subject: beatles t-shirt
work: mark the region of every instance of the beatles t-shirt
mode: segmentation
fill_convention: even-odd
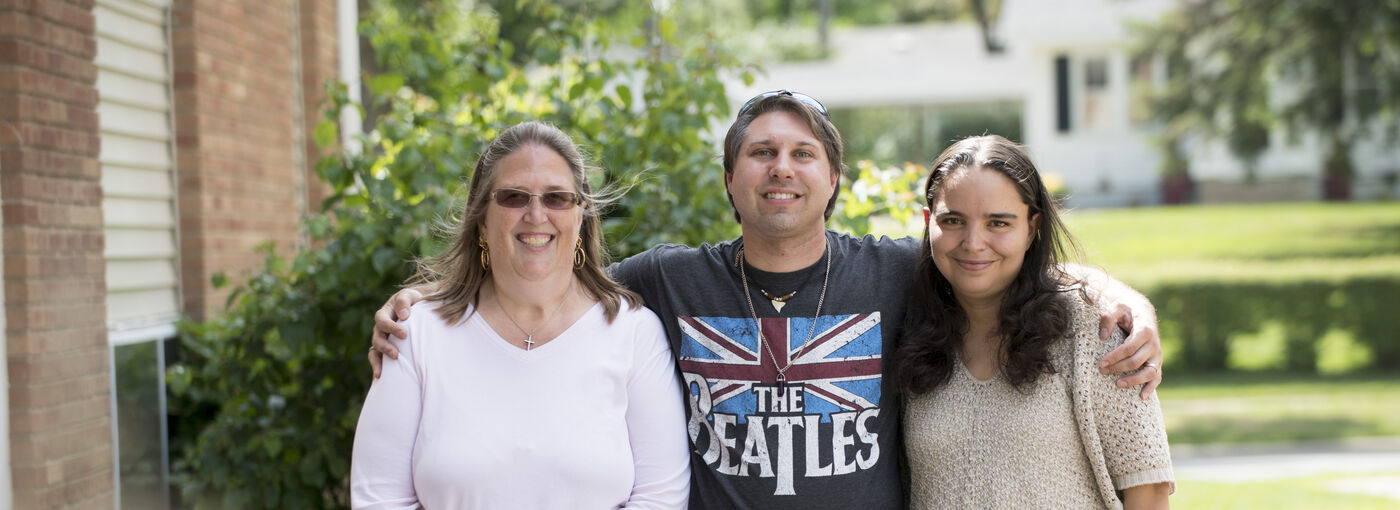
[[[691,508],[742,509],[823,508],[897,509],[903,506],[898,460],[901,451],[898,399],[885,381],[884,370],[902,325],[906,295],[920,241],[915,239],[859,238],[827,231],[828,253],[814,265],[792,273],[771,273],[737,265],[743,239],[696,247],[661,245],[613,265],[611,275],[639,294],[662,320],[682,378],[691,447],[692,482]],[[752,313],[740,280],[747,275]],[[778,382],[778,368],[784,367],[785,382]],[[792,296],[776,304],[769,297]]]

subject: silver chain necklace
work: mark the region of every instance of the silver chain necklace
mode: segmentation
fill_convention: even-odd
[[[567,301],[573,287],[574,279],[571,277],[569,286],[559,304],[553,312],[533,331],[528,331],[519,325],[504,307],[498,295],[497,298],[497,305],[509,321],[521,331],[527,334],[527,338],[523,341],[526,345],[525,351],[530,351],[534,344],[533,337],[533,333],[539,331],[548,325]]]
[[[831,266],[830,247],[828,243],[824,256],[827,260],[822,289],[819,298],[818,304],[807,339],[800,346],[789,358],[784,366],[778,367],[776,358],[769,342],[763,333],[761,324],[756,313],[747,280],[744,259],[744,247],[740,248],[736,256],[736,261],[740,268],[744,296],[756,328],[759,341],[772,359],[777,370],[776,382],[779,393],[785,392],[787,379],[785,373],[792,365],[794,360],[798,358],[812,340],[824,301],[828,285]]]

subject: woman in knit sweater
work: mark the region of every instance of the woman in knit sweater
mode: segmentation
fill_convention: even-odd
[[[924,246],[911,293],[911,311],[894,363],[896,381],[905,393],[905,439],[911,474],[913,508],[1165,508],[1174,484],[1165,431],[1155,393],[1143,401],[1135,388],[1117,388],[1114,377],[1098,373],[1097,359],[1121,341],[1105,342],[1098,338],[1098,305],[1083,284],[1060,270],[1068,247],[1074,246],[1037,171],[1021,148],[1000,136],[980,136],[957,142],[936,159],[926,187],[926,226]],[[1143,370],[1157,370],[1150,362]]]

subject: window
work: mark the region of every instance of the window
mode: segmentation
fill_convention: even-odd
[[[1085,127],[1091,129],[1100,129],[1110,127],[1111,117],[1110,113],[1112,109],[1108,92],[1109,78],[1107,57],[1098,56],[1086,59],[1084,65],[1084,85],[1082,119]]]
[[[173,338],[111,344],[113,395],[114,443],[117,456],[116,465],[119,497],[118,508],[159,510],[169,508],[168,477],[168,451],[164,371],[166,350],[176,342]]]
[[[98,0],[93,8],[100,126],[106,296],[110,360],[114,482],[118,508],[163,510],[169,508],[168,451],[164,371],[166,349],[172,345],[180,307],[174,174],[175,160],[172,153],[170,42],[168,32],[169,0]]]

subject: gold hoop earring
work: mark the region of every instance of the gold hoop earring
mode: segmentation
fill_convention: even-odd
[[[585,251],[582,249],[581,244],[582,240],[581,237],[577,239],[573,263],[575,269],[582,269],[587,259]]]
[[[489,247],[483,237],[479,235],[478,242],[480,250],[480,257],[479,259],[482,269],[489,271],[490,267]]]

